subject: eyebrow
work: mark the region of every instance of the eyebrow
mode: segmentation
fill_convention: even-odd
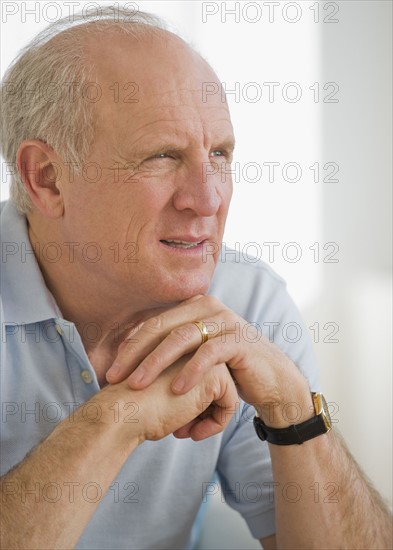
[[[232,138],[228,138],[218,143],[217,147],[222,147],[231,151],[232,153],[235,148],[236,143],[234,137]]]
[[[174,153],[180,153],[187,149],[190,145],[180,146],[179,144],[175,144],[171,139],[167,141],[159,141],[150,146],[143,146],[134,145],[127,153],[127,157],[134,158],[149,157],[169,152]],[[224,140],[213,142],[212,148],[222,148],[228,150],[229,152],[233,152],[235,145],[235,138],[225,138]]]

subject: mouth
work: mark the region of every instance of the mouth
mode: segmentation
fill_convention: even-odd
[[[192,249],[196,248],[202,244],[205,240],[206,239],[204,239],[197,241],[187,241],[171,239],[172,240],[166,240],[162,239],[164,240],[160,240],[161,243],[169,247],[177,249]]]

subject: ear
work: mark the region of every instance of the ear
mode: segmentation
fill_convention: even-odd
[[[28,140],[21,143],[17,153],[16,162],[19,174],[34,205],[44,216],[52,219],[56,219],[62,216],[64,211],[64,201],[60,186],[61,172],[61,165],[57,156],[53,150],[46,144],[39,140]]]

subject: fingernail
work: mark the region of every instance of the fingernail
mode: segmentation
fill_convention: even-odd
[[[130,377],[129,379],[130,383],[135,384],[140,384],[145,376],[145,372],[141,369],[137,369]]]
[[[113,377],[117,375],[120,371],[120,365],[115,363],[109,368],[109,369],[106,374],[106,377]]]
[[[179,378],[173,383],[172,387],[174,391],[179,392],[180,392],[184,389],[185,385],[185,379],[183,378]]]

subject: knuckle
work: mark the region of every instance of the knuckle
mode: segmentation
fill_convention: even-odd
[[[160,332],[163,328],[165,320],[165,318],[163,314],[156,316],[149,319],[145,322],[141,330],[145,330],[154,334]]]
[[[177,327],[171,331],[170,335],[175,344],[179,344],[181,347],[185,344],[189,344],[193,337],[195,336],[194,331],[194,327],[190,325],[185,326]]]
[[[211,295],[209,295],[205,297],[206,302],[208,306],[215,310],[223,308],[222,307],[222,303],[215,297]]]
[[[127,348],[131,346],[132,344],[136,344],[139,342],[139,338],[134,334],[136,333],[131,333],[129,334],[128,334],[121,344],[121,346],[127,346]]]
[[[221,316],[223,318],[230,317],[232,313],[230,309],[225,306],[219,299],[214,296],[209,295],[205,297],[205,298],[208,309],[215,312]]]
[[[209,365],[213,365],[216,364],[215,357],[216,356],[215,349],[215,345],[213,341],[209,341],[199,347],[197,352],[190,361],[189,365],[190,371],[200,373],[202,373],[208,370],[212,370],[213,369],[208,369]]]
[[[148,362],[149,370],[158,371],[161,369],[162,364],[162,360],[161,356],[156,353],[154,351],[150,353],[150,354],[146,360],[146,364]]]
[[[202,357],[204,361],[208,361],[210,358],[210,362],[213,358],[215,358],[221,347],[221,345],[218,338],[211,338],[213,339],[209,340],[199,348],[199,353],[201,357]]]
[[[125,340],[124,343],[124,347],[121,347],[123,348],[119,350],[119,355],[123,355],[129,359],[132,358],[138,354],[138,348],[136,345],[136,341],[132,339],[129,340]]]
[[[234,315],[232,311],[229,309],[225,307],[221,304],[220,315],[224,320],[233,320]]]
[[[129,330],[124,339],[119,345],[119,349],[123,349],[125,347],[129,347],[130,344],[137,344],[139,341],[139,337],[135,328],[131,328],[133,329]]]
[[[205,362],[200,359],[194,359],[189,365],[189,369],[190,373],[199,375],[200,374],[204,372],[205,368]]]

